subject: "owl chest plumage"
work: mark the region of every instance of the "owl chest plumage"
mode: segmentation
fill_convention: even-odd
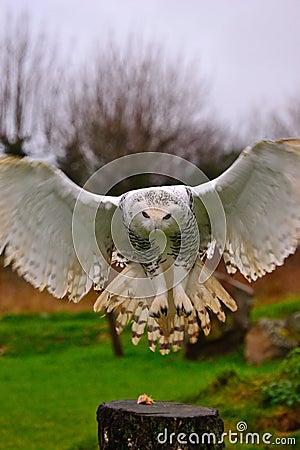
[[[143,262],[141,263],[147,273],[152,276],[158,273],[161,267],[167,268],[174,264],[190,270],[194,262],[194,257],[198,250],[198,234],[196,229],[195,218],[191,211],[184,216],[183,224],[179,224],[179,231],[171,232],[158,230],[157,234],[154,231],[151,235],[146,237],[139,233],[129,230],[129,235],[130,241],[134,248],[143,254]],[[165,240],[162,246],[159,242],[161,235],[162,232]]]

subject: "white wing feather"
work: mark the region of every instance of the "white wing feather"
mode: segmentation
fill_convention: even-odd
[[[55,296],[60,298],[68,293],[72,301],[79,301],[90,289],[94,283],[100,283],[106,280],[110,258],[108,248],[112,247],[110,231],[111,218],[118,203],[118,198],[93,194],[83,190],[67,178],[60,170],[52,168],[41,162],[7,156],[0,158],[0,253],[5,252],[5,264],[12,263],[14,269],[28,281],[41,290],[45,288]],[[73,244],[72,226],[78,235],[76,251]],[[73,212],[76,204],[80,214],[76,214],[74,222]],[[97,233],[97,243],[91,233],[92,229]],[[93,218],[95,223],[93,228]]]
[[[258,143],[251,148],[247,147],[231,167],[220,176],[212,181],[193,188],[196,198],[204,200],[215,190],[218,194],[223,205],[227,224],[227,234],[224,253],[224,259],[229,273],[235,273],[237,269],[249,280],[254,280],[282,264],[287,256],[295,252],[300,238],[300,139],[287,139],[279,141],[263,141]]]

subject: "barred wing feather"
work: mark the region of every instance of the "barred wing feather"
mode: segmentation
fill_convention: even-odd
[[[60,298],[68,293],[71,299],[77,302],[88,292],[94,283],[100,283],[106,280],[110,255],[108,249],[112,246],[110,231],[111,218],[118,203],[118,198],[100,196],[83,190],[67,178],[60,170],[52,168],[43,163],[25,158],[21,159],[4,155],[0,160],[0,215],[1,219],[0,236],[0,253],[5,252],[5,264],[12,263],[14,269],[28,281],[41,290],[47,288],[50,293]],[[80,237],[75,251],[73,240],[74,224],[73,212],[76,204],[79,206],[75,221],[75,228]],[[94,239],[94,228],[99,242]]]
[[[205,199],[214,190],[218,193],[224,209],[227,225],[227,234],[223,256],[229,273],[235,273],[237,269],[250,281],[256,279],[273,270],[277,266],[282,265],[286,257],[295,252],[300,238],[300,139],[286,139],[278,141],[262,141],[251,147],[246,148],[231,167],[220,176],[211,182],[200,185],[194,188],[196,199]]]

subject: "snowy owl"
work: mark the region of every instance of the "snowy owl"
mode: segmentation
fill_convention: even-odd
[[[152,187],[130,191],[118,197],[94,194],[77,186],[59,170],[39,161],[3,155],[0,160],[0,253],[5,253],[5,264],[10,264],[19,274],[41,291],[45,288],[58,299],[67,294],[76,303],[93,287],[101,292],[94,306],[95,311],[117,312],[116,328],[119,333],[132,320],[132,341],[136,345],[147,327],[150,350],[155,350],[157,345],[162,355],[181,347],[185,334],[191,342],[196,342],[201,328],[206,335],[210,330],[210,314],[215,313],[220,321],[225,321],[224,305],[234,312],[237,305],[212,274],[210,263],[215,254],[222,255],[228,272],[232,275],[238,270],[250,281],[262,276],[284,262],[285,258],[297,249],[300,233],[300,139],[287,139],[278,141],[262,141],[245,149],[229,169],[216,179],[192,187],[184,185]],[[119,264],[118,271],[111,269]]]

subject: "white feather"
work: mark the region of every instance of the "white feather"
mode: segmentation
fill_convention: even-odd
[[[261,141],[252,148],[247,147],[231,167],[219,177],[211,182],[193,188],[196,202],[200,199],[204,202],[213,191],[217,191],[224,209],[227,225],[227,234],[225,246],[224,259],[229,273],[234,273],[238,269],[248,280],[254,280],[268,272],[274,270],[276,266],[283,264],[285,258],[296,250],[300,237],[300,139],[287,139],[279,141]],[[202,216],[196,219],[201,223]]]
[[[0,247],[1,251],[5,250],[5,264],[13,263],[13,267],[28,281],[41,290],[47,288],[51,294],[57,297],[62,297],[68,292],[72,301],[78,301],[89,291],[95,280],[100,277],[99,270],[99,257],[97,266],[93,255],[98,255],[99,251],[90,235],[90,220],[95,216],[96,210],[100,208],[96,217],[95,227],[100,229],[103,236],[103,242],[97,242],[103,249],[109,242],[111,217],[118,203],[118,198],[99,196],[82,190],[68,179],[61,171],[54,169],[43,163],[25,158],[21,159],[7,156],[0,158],[0,215],[1,219],[0,234]],[[80,247],[79,252],[82,265],[78,260],[74,247],[72,232],[73,212],[77,201],[83,213],[82,216],[76,215],[76,221],[77,227],[80,231],[80,239],[77,243]],[[101,264],[102,278],[107,278],[108,265]]]

